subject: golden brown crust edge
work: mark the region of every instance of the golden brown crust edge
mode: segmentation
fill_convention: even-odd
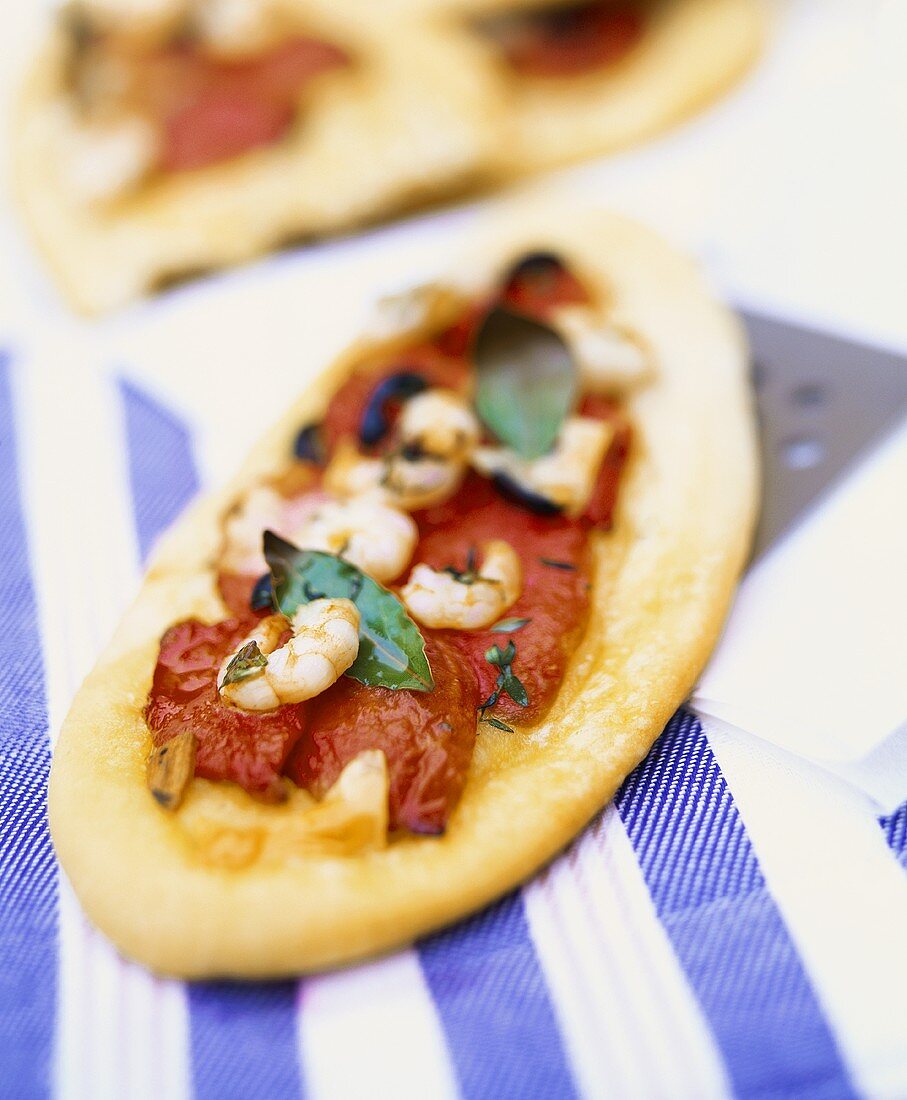
[[[616,314],[642,331],[656,350],[659,380],[631,402],[641,438],[624,488],[617,530],[598,544],[592,621],[550,714],[539,727],[510,734],[482,731],[464,796],[443,838],[402,840],[379,852],[353,858],[260,862],[235,872],[211,867],[197,860],[176,818],[157,809],[144,786],[144,764],[150,742],[141,714],[162,629],[186,614],[221,614],[207,563],[217,549],[217,517],[242,485],[282,463],[295,426],[318,409],[353,359],[347,356],[318,381],[259,447],[231,486],[196,506],[162,543],[136,604],[73,703],[55,753],[50,786],[51,831],[59,857],[90,917],[125,953],[162,972],[184,976],[275,976],[325,968],[401,945],[500,896],[554,856],[614,793],[690,690],[717,638],[747,551],[756,502],[756,462],[743,337],[736,321],[707,294],[694,270],[646,230],[605,214],[553,215],[538,210],[517,216],[509,229],[488,236],[473,262],[486,279],[518,249],[553,247],[612,292]],[[281,813],[243,798],[243,812],[279,831]]]

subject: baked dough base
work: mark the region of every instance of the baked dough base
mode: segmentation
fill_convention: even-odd
[[[694,269],[647,230],[604,213],[567,214],[539,208],[521,211],[506,228],[487,234],[461,264],[467,290],[486,284],[516,255],[535,248],[553,249],[613,304],[613,316],[641,332],[653,348],[658,379],[629,400],[638,431],[614,533],[595,536],[595,572],[591,623],[545,721],[507,733],[482,727],[465,792],[442,838],[395,838],[386,850],[341,859],[308,855],[294,847],[294,819],[307,795],[282,807],[263,807],[235,787],[196,781],[182,810],[171,815],[158,808],[144,784],[150,735],[141,716],[163,629],[184,616],[223,617],[214,571],[223,512],[246,486],[284,466],[298,424],[319,415],[340,379],[377,346],[363,341],[319,379],[259,445],[231,485],[196,505],[161,542],[136,602],[73,703],[54,756],[49,795],[51,831],[59,858],[91,920],[126,954],[161,972],[191,978],[224,975],[253,978],[323,969],[395,947],[464,915],[505,893],[553,857],[609,799],[646,752],[693,685],[716,640],[747,552],[757,497],[754,424],[746,378],[746,352],[740,325],[709,294]],[[410,342],[413,329],[382,346]]]
[[[654,8],[644,40],[620,62],[602,72],[567,78],[527,78],[514,75],[495,57],[507,90],[505,114],[511,133],[502,172],[519,176],[619,149],[657,134],[696,112],[728,89],[757,57],[764,35],[764,10],[755,0],[664,0]]]

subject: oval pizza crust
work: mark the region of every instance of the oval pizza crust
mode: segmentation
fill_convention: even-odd
[[[614,216],[533,208],[484,234],[453,276],[451,293],[425,297],[435,311],[455,308],[461,289],[487,286],[515,256],[534,249],[554,250],[611,305],[612,314],[644,336],[654,354],[656,378],[628,400],[638,433],[613,533],[594,535],[595,574],[590,625],[544,722],[509,733],[482,727],[466,789],[443,838],[394,838],[386,849],[343,859],[308,856],[294,845],[294,820],[304,794],[279,807],[261,806],[236,787],[195,780],[183,807],[175,814],[160,810],[146,788],[145,767],[151,742],[142,714],[162,632],[175,620],[194,615],[215,619],[225,615],[215,585],[221,516],[241,490],[285,465],[296,427],[320,413],[342,377],[380,346],[363,340],[316,382],[257,447],[230,486],[197,504],[161,542],[140,594],[70,708],[54,757],[49,794],[52,835],[59,857],[88,915],[124,953],[162,972],[188,977],[286,975],[328,967],[395,947],[479,908],[518,884],[556,854],[614,794],[688,694],[715,643],[746,557],[757,500],[757,467],[744,338],[737,320],[711,297],[694,268],[648,231]],[[412,329],[382,338],[384,349],[414,339]]]

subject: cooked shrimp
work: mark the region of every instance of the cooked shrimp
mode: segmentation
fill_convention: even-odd
[[[594,488],[599,470],[614,433],[613,424],[587,417],[571,417],[565,421],[553,452],[528,462],[505,448],[480,447],[473,453],[473,464],[478,471],[487,476],[504,472],[520,485],[551,502],[572,516],[580,515],[587,503]]]
[[[283,509],[280,495],[269,487],[260,485],[253,488],[228,514],[224,522],[224,546],[220,563],[224,570],[237,573],[260,574],[267,569],[262,550],[262,532],[268,528],[277,529]]]
[[[359,611],[351,600],[340,598],[321,598],[300,606],[289,624],[283,616],[270,616],[259,623],[254,631],[222,665],[218,678],[218,689],[222,698],[242,710],[267,711],[288,703],[297,703],[313,697],[330,687],[355,661],[359,646]],[[239,679],[230,679],[230,665],[247,653],[247,665]],[[277,647],[280,637],[290,628],[293,636],[284,644]],[[254,641],[259,652],[245,650]]]
[[[522,566],[518,556],[510,544],[502,540],[491,540],[480,547],[482,557],[479,571],[466,574],[434,569],[424,563],[417,564],[400,592],[401,598],[414,618],[427,627],[476,630],[490,626],[517,601],[522,591]]]
[[[328,498],[319,491],[309,491],[293,497],[285,497],[269,485],[259,484],[250,489],[228,514],[224,523],[224,545],[219,564],[227,572],[259,575],[267,570],[262,548],[262,536],[265,529],[271,529],[283,537],[291,538],[293,531],[301,527],[309,517],[321,507]]]
[[[576,358],[584,391],[594,393],[621,393],[633,388],[648,380],[652,373],[651,353],[638,336],[625,327],[603,319],[591,306],[573,305],[558,309],[553,319],[554,326],[562,333]]]
[[[479,440],[480,430],[478,421],[466,400],[453,391],[441,388],[434,388],[410,398],[403,407],[397,427],[400,438],[404,445],[415,446],[423,455],[460,461],[467,459]]]
[[[464,463],[427,456],[408,458],[404,453],[395,453],[378,459],[361,455],[352,443],[346,441],[339,444],[325,474],[325,488],[340,496],[354,496],[366,493],[392,507],[412,511],[442,503],[457,491],[467,468]]]
[[[418,531],[415,523],[408,515],[375,499],[365,496],[343,501],[330,501],[321,506],[303,525],[290,536],[290,540],[301,548],[320,550],[340,555],[380,583],[388,582],[399,576],[409,563],[418,538]]]

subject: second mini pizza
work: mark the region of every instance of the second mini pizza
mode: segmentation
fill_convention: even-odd
[[[646,0],[540,4],[488,0],[465,3],[328,4],[320,0],[160,0],[136,7],[121,0],[79,0],[63,9],[25,87],[15,120],[13,159],[19,200],[36,241],[69,298],[87,313],[111,309],[170,282],[240,262],[291,243],[361,226],[429,202],[490,187],[541,169],[634,143],[691,112],[727,87],[757,53],[764,21],[760,0]]]

